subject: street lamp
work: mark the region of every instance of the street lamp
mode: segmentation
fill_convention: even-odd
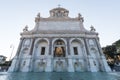
[[[10,62],[14,49],[14,45],[11,45],[10,48],[12,48],[11,54],[9,60]]]

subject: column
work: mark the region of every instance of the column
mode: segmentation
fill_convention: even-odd
[[[31,38],[31,42],[29,54],[30,55],[29,60],[29,67],[28,65],[29,69],[28,71],[31,72],[32,70],[33,61],[32,63],[33,57],[33,55],[32,57],[34,46],[35,38]]]
[[[100,63],[102,70],[102,71],[109,72],[111,71],[111,69],[107,62],[107,61],[104,55],[101,47],[99,42],[97,38],[95,40],[99,51],[101,60],[101,65]]]
[[[20,41],[16,54],[12,61],[11,65],[8,70],[8,72],[14,72],[18,70],[19,66],[19,56],[22,45],[24,38],[21,38]]]
[[[103,55],[103,52],[99,42],[97,38],[96,37],[95,41],[98,49],[101,56]]]
[[[90,70],[92,72],[97,72],[98,71],[95,65],[94,64],[94,60],[91,55],[90,48],[89,50],[89,45],[87,41],[87,38],[84,39],[87,51],[88,55],[88,70]]]
[[[32,38],[31,41],[30,51],[29,54],[32,55],[33,53],[34,44],[35,40],[36,39]]]
[[[70,52],[70,47],[69,40],[71,39],[67,38],[66,41],[67,39],[67,46],[66,44],[67,48],[68,52],[67,50],[69,56],[70,54],[71,56]]]
[[[83,38],[85,45],[86,51],[88,56],[89,55],[91,55],[89,53],[88,46],[86,42],[86,40],[87,39]]]
[[[19,56],[21,48],[22,48],[22,43],[23,45],[24,38],[21,38],[20,41],[16,54],[16,56]]]
[[[52,45],[53,47],[52,42],[52,38],[50,38],[49,41],[49,55],[52,55]]]

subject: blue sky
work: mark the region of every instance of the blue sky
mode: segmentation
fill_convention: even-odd
[[[93,25],[96,29],[96,30],[99,34],[100,40],[100,44],[103,46],[109,45],[116,41],[116,40],[120,39],[120,4],[120,0],[18,0],[1,0],[0,3],[0,39],[1,37],[0,44],[0,55],[4,55],[8,57],[9,60],[10,55],[12,52],[12,48],[10,48],[10,45],[13,44],[14,46],[13,56],[15,54],[18,46],[20,37],[20,33],[25,26],[26,25],[30,26],[29,27],[29,30],[33,28],[34,28],[35,24],[34,19],[36,16],[38,12],[40,12],[42,17],[48,17],[49,15],[49,10],[50,10],[57,7],[58,4],[60,4],[62,8],[63,7],[69,10],[69,16],[72,17],[77,17],[78,13],[81,13],[84,18],[84,27],[89,30],[91,25]]]

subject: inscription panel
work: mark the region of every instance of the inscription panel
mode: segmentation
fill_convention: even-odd
[[[75,22],[71,21],[43,21],[45,22],[41,21],[39,24],[39,30],[80,30],[80,25],[79,21],[73,21]]]

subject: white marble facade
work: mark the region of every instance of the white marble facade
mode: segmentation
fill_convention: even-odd
[[[35,24],[36,22],[35,28],[32,30],[28,30],[28,29],[27,25],[21,34],[21,37],[19,46],[16,54],[8,71],[11,72],[20,72],[18,71],[25,72],[54,72],[52,71],[59,72],[82,72],[87,71],[94,72],[103,71],[107,72],[111,71],[110,67],[108,65],[101,49],[101,47],[99,43],[98,33],[95,32],[95,28],[93,31],[93,27],[90,31],[85,29],[83,25],[84,20],[82,16],[79,13],[77,18],[71,18],[68,16],[69,12],[69,11],[63,8],[59,7],[51,10],[50,11],[50,17],[46,18],[42,18],[39,13],[35,19]]]

